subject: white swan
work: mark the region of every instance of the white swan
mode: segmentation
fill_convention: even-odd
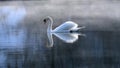
[[[53,39],[52,34],[53,34],[62,40],[67,43],[71,43],[75,42],[78,38],[79,34],[80,36],[84,36],[86,35],[79,33],[75,33],[78,31],[80,30],[78,29],[82,29],[86,27],[85,26],[79,27],[77,26],[79,25],[71,21],[68,21],[55,28],[56,29],[52,30],[53,19],[49,16],[47,16],[43,21],[45,22],[43,23],[48,23],[47,34],[49,40],[49,44],[51,44],[47,47],[53,47]]]
[[[47,16],[43,21],[45,22],[43,23],[48,23],[48,27],[47,32],[56,33],[64,33],[69,32],[70,33],[75,31],[79,31],[77,30],[85,28],[85,26],[79,27],[77,26],[79,25],[71,21],[68,21],[55,28],[56,29],[52,30],[53,19],[49,16]]]

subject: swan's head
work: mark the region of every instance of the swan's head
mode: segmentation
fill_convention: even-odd
[[[43,21],[45,25],[47,23],[48,19],[45,18]]]
[[[44,18],[43,22],[44,22],[45,25],[48,21],[52,21],[52,18],[50,16],[46,16],[48,17]]]

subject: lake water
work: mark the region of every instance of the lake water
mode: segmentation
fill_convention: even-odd
[[[24,8],[16,9],[14,8],[4,7],[0,9],[3,11],[1,11],[3,15],[0,16],[1,17],[0,20],[0,68],[119,68],[120,66],[120,41],[120,32],[118,31],[90,31],[82,30],[84,31],[80,32],[86,36],[78,36],[78,38],[72,43],[66,42],[67,40],[70,36],[68,35],[60,35],[60,37],[58,37],[54,35],[52,37],[53,43],[52,47],[48,47],[50,44],[50,40],[48,39],[46,27],[42,27],[45,25],[37,23],[32,22],[34,23],[21,24],[19,21],[24,19],[24,17],[26,14],[26,12]],[[64,38],[68,37],[66,40],[66,41],[59,38],[62,36],[64,36]]]
[[[98,31],[95,31],[91,32],[85,32],[86,36],[84,37],[79,36],[79,38],[76,42],[69,44],[71,43],[66,43],[58,38],[54,36],[54,43],[53,47],[46,47],[48,41],[47,40],[46,35],[42,35],[42,37],[39,37],[40,34],[32,34],[32,35],[28,37],[26,35],[26,38],[24,42],[22,41],[25,39],[17,38],[17,37],[12,40],[4,40],[0,41],[0,62],[0,67],[3,68],[102,68],[119,68],[120,60],[120,51],[119,47],[120,43],[120,32],[99,31]],[[10,34],[9,38],[11,36]],[[8,35],[3,35],[6,36]],[[0,36],[1,38],[1,34]],[[17,41],[14,41],[15,40]]]

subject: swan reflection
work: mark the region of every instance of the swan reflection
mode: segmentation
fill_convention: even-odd
[[[48,35],[49,43],[48,47],[53,47],[54,41],[53,42],[53,37],[52,36],[54,35],[60,39],[61,40],[65,42],[66,43],[73,43],[78,40],[79,36],[86,36],[86,35],[78,32],[72,33],[52,33],[48,32],[47,35]]]

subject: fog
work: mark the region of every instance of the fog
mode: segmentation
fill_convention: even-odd
[[[119,21],[120,16],[120,12],[119,8],[120,4],[120,1],[116,0],[85,0],[73,0],[75,1],[69,0],[39,0],[35,1],[1,1],[0,3],[1,7],[6,6],[10,6],[21,7],[19,6],[25,7],[27,15],[25,24],[26,23],[34,22],[35,21],[39,23],[40,22],[42,22],[43,18],[45,18],[47,16],[52,16],[54,20],[54,24],[53,27],[55,27],[68,20],[71,20],[77,23],[81,26],[87,26],[86,30],[102,30],[119,31],[120,29],[119,25],[120,19]]]
[[[24,32],[25,33],[23,29],[21,28],[19,28],[20,23],[24,18],[26,14],[26,11],[23,7],[17,8],[13,6],[4,6],[0,8],[0,13],[1,11],[0,18],[1,18],[0,21],[0,46],[1,48],[5,48],[8,47],[9,48],[13,47],[17,48],[15,47],[21,48],[22,46],[20,45],[24,45],[21,43],[25,40],[23,40],[24,36]]]

